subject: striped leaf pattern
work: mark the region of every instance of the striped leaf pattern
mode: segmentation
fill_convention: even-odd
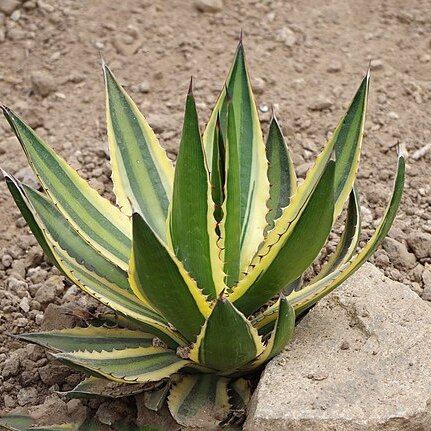
[[[182,334],[190,341],[194,340],[210,311],[206,298],[199,289],[195,281],[191,278],[177,258],[163,245],[140,215],[136,212],[133,216],[133,247],[129,270],[129,276],[132,289],[139,298],[156,309]],[[186,314],[187,319],[183,319]]]
[[[253,327],[237,309],[222,294],[219,297],[213,309],[211,314],[206,321],[189,355],[192,360],[203,365],[223,372],[232,371],[251,361],[263,351],[263,345],[257,332]]]
[[[283,209],[289,205],[291,197],[297,193],[297,180],[292,159],[286,145],[279,123],[274,115],[270,124],[266,146],[266,155],[268,162],[268,178],[270,186],[270,196],[267,204],[269,212],[266,217],[268,223],[266,230],[269,231],[273,229],[275,224],[274,221],[282,215]]]
[[[101,252],[117,265],[126,270],[130,252],[131,240],[131,227],[128,218],[95,191],[62,159],[37,136],[34,131],[9,109],[3,108],[4,115],[12,127],[22,146],[30,164],[44,189],[59,210],[75,228],[83,238],[95,248]]]
[[[67,222],[50,202],[41,194],[21,184],[13,176],[7,175],[6,180],[18,207],[23,209],[22,214],[43,247],[50,254],[61,271],[79,287],[106,305],[117,311],[137,320],[149,330],[168,344],[172,346],[184,343],[182,337],[171,330],[166,320],[143,303],[132,293],[128,284],[121,286],[113,283],[95,272],[93,267],[88,267],[89,262],[87,257],[87,267],[84,260],[76,261],[76,252],[68,250],[78,249],[87,254],[97,253],[76,232]],[[38,202],[39,207],[46,207],[39,215],[34,208],[26,191],[30,193],[34,202]],[[43,222],[44,215],[50,228],[50,231]],[[65,250],[58,241],[65,245]]]
[[[405,157],[400,153],[398,157],[397,169],[391,199],[382,218],[373,235],[362,250],[348,260],[344,260],[325,276],[317,279],[303,289],[292,293],[289,297],[289,301],[295,310],[296,316],[306,310],[341,284],[357,270],[361,267],[380,245],[391,227],[396,215],[401,200],[405,176]],[[270,307],[262,314],[255,317],[252,321],[253,325],[258,329],[260,334],[265,334],[271,331],[277,316],[278,305],[275,304]]]
[[[137,348],[129,348],[118,350],[97,352],[99,351],[80,351],[57,353],[53,355],[58,359],[67,361],[116,381],[121,382],[136,382],[143,383],[152,381],[156,381],[166,378],[175,373],[188,364],[189,361],[179,358],[174,351],[158,347],[139,347]]]
[[[217,118],[220,121],[223,141],[226,145],[224,220],[220,227],[226,256],[224,258],[227,285],[231,287],[237,282],[249,265],[263,238],[263,233],[266,225],[267,201],[269,197],[269,184],[266,173],[267,169],[267,163],[265,155],[265,147],[246,65],[243,46],[241,42],[237,50],[233,65],[228,75],[225,88],[220,95],[206,129],[203,138],[208,164],[214,170],[215,161],[212,156],[221,154],[213,149],[216,140]],[[219,181],[220,176],[212,177]]]
[[[153,334],[146,334],[142,332],[119,328],[90,327],[82,328],[78,328],[59,330],[55,330],[47,332],[30,333],[20,334],[18,338],[58,351],[70,352],[84,350],[91,346],[92,351],[113,350],[119,350],[127,348],[148,347],[152,347]]]
[[[117,199],[117,203],[126,215],[131,216],[133,212],[139,212],[153,230],[162,240],[166,242],[166,223],[172,192],[174,173],[172,165],[152,130],[132,100],[118,82],[108,67],[103,65],[106,86],[107,100],[107,121],[114,189]]]
[[[176,383],[172,389],[168,401],[169,410],[176,421],[181,425],[194,428],[198,426],[201,429],[216,429],[221,421],[229,414],[228,379],[214,375],[208,374],[195,375],[182,376]]]
[[[189,94],[187,96],[184,122],[179,154],[177,159],[175,171],[174,190],[170,214],[170,233],[175,254],[206,295],[213,299],[224,289],[224,275],[217,245],[216,224],[212,200],[210,181],[201,139],[195,102],[190,84]]]
[[[290,234],[280,246],[272,261],[265,270],[260,273],[251,286],[245,289],[240,283],[230,298],[238,309],[248,316],[255,311],[263,304],[280,291],[280,286],[285,287],[297,279],[311,264],[318,255],[328,236],[332,226],[334,202],[334,179],[335,165],[334,161],[329,161],[317,185],[303,209],[300,216],[295,222]],[[269,256],[278,245],[275,244],[268,254]]]

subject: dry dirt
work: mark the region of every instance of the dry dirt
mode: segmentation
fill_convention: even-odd
[[[267,127],[272,103],[282,125],[300,174],[304,173],[347,106],[369,64],[372,71],[372,82],[359,182],[364,210],[364,240],[369,236],[382,214],[390,192],[396,161],[396,144],[400,144],[407,157],[406,187],[401,210],[388,239],[372,260],[390,277],[408,285],[425,300],[431,301],[431,171],[431,8],[428,0],[400,1],[331,0],[295,1],[226,0],[220,10],[219,1],[205,0],[214,4],[216,11],[199,11],[192,1],[102,0],[0,0],[0,102],[14,109],[103,194],[111,195],[106,145],[103,83],[100,65],[100,53],[133,96],[173,159],[179,140],[184,100],[190,76],[194,76],[195,90],[202,125],[208,117],[233,56],[240,30],[244,30],[246,51],[265,132]],[[0,416],[17,408],[28,408],[44,419],[66,413],[79,417],[91,411],[101,417],[135,415],[134,403],[92,402],[86,407],[79,402],[66,402],[54,392],[69,389],[80,379],[49,359],[41,349],[26,346],[6,335],[50,326],[49,319],[43,323],[44,312],[50,303],[94,307],[93,300],[81,296],[48,265],[8,194],[5,184],[0,183]],[[31,184],[34,180],[30,173],[23,152],[3,119],[0,123],[0,166]]]

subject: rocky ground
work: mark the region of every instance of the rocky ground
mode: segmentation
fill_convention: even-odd
[[[112,198],[106,143],[103,82],[100,67],[101,53],[140,106],[171,157],[175,158],[180,133],[184,100],[190,75],[194,77],[196,98],[202,123],[207,119],[233,56],[240,29],[245,32],[245,46],[263,126],[266,132],[272,104],[282,125],[288,143],[292,149],[299,176],[303,176],[346,107],[369,64],[372,72],[372,82],[359,183],[363,209],[363,240],[369,238],[383,213],[390,192],[396,161],[396,147],[399,143],[407,158],[406,190],[400,213],[387,239],[372,260],[387,276],[408,286],[426,301],[431,301],[431,185],[429,167],[431,160],[431,15],[428,0],[412,0],[408,6],[400,0],[375,2],[363,0],[302,1],[218,0],[200,0],[195,2],[151,0],[96,1],[72,0],[0,0],[0,101],[14,109],[102,194]],[[64,400],[57,392],[72,388],[81,377],[51,360],[42,349],[19,342],[8,335],[73,323],[74,316],[64,314],[62,307],[92,309],[97,305],[68,283],[47,263],[2,183],[0,192],[0,415],[18,408],[28,409],[43,420],[67,415],[78,418],[91,412],[102,418],[136,414],[134,400],[112,403],[97,401],[85,402]],[[0,166],[31,185],[36,184],[20,147],[5,121],[0,121]]]

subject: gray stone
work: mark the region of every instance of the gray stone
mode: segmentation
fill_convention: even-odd
[[[66,403],[56,394],[53,394],[48,396],[42,404],[32,407],[29,409],[32,417],[38,425],[51,425],[60,423],[64,422],[67,417],[68,412]]]
[[[259,95],[263,94],[265,90],[266,84],[265,80],[259,77],[256,77],[252,79],[252,87],[255,94]]]
[[[8,378],[14,376],[15,376],[19,373],[20,367],[20,363],[16,355],[12,355],[11,358],[7,359],[4,363],[3,369],[2,371],[2,375],[4,378]]]
[[[386,238],[383,243],[383,248],[386,250],[393,265],[401,269],[412,269],[416,264],[416,258],[414,254],[409,252],[404,244],[395,240],[391,238]]]
[[[50,303],[46,309],[44,314],[44,318],[41,326],[41,330],[45,331],[57,329],[63,329],[72,328],[78,325],[80,322],[78,318],[71,314],[70,309]]]
[[[407,237],[407,242],[409,246],[412,250],[418,259],[429,257],[431,257],[431,234],[426,232],[416,231]]]
[[[326,98],[321,98],[319,99],[318,99],[309,106],[309,109],[313,111],[321,111],[325,110],[330,109],[333,105],[332,101]]]
[[[10,15],[19,7],[20,3],[18,0],[1,0],[0,3],[0,12],[1,12],[7,15]]]
[[[283,354],[274,359],[266,368],[250,405],[245,430],[298,431],[425,431],[431,429],[431,345],[429,341],[431,330],[431,308],[407,287],[385,277],[372,264],[366,264],[363,268],[339,288],[319,303],[298,325],[294,339]]]
[[[201,12],[208,12],[213,13],[220,12],[223,8],[223,1],[221,0],[195,0],[194,4],[196,8],[197,9]]]
[[[339,61],[334,61],[328,65],[327,70],[330,73],[337,73],[341,71],[342,67],[341,61],[340,63]]]
[[[422,281],[423,279],[424,289],[422,295],[422,299],[424,300],[431,301],[431,266],[427,265],[422,274]]]
[[[65,379],[71,372],[70,368],[66,366],[59,364],[53,363],[49,363],[38,370],[40,378],[47,386],[51,386],[56,384],[61,385],[64,383]]]
[[[37,291],[35,296],[35,300],[42,304],[46,304],[51,302],[55,300],[57,291],[56,290],[56,286],[52,284],[43,284]]]
[[[37,389],[34,387],[30,387],[26,388],[23,388],[18,392],[17,397],[18,404],[21,406],[27,405],[35,402],[39,398],[39,394]]]
[[[31,187],[37,189],[39,189],[39,183],[31,167],[27,166],[18,171],[15,175],[18,180]]]
[[[384,65],[383,61],[380,59],[373,59],[375,60],[371,60],[370,65],[370,69],[373,71],[375,71],[383,69]]]
[[[45,97],[56,90],[56,85],[55,81],[53,77],[49,72],[45,71],[35,71],[31,73],[31,79],[32,89],[35,93]]]
[[[276,39],[277,41],[282,42],[288,47],[291,48],[298,42],[298,39],[296,34],[293,30],[288,27],[283,27],[277,32]]]

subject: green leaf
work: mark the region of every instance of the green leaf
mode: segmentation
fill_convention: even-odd
[[[86,398],[97,397],[120,398],[137,394],[147,390],[152,390],[156,384],[152,382],[140,384],[136,383],[132,385],[128,383],[121,383],[102,378],[91,376],[79,383],[73,390],[60,393],[70,398]]]
[[[39,226],[26,202],[26,198],[20,182],[11,175],[2,170],[3,175],[5,179],[8,188],[16,204],[38,242],[42,248],[44,253],[52,264],[54,264],[63,274],[63,271],[60,264],[52,251],[50,246],[46,239],[42,229]]]
[[[152,130],[132,100],[118,82],[108,67],[103,64],[107,95],[107,121],[112,169],[112,176],[117,202],[121,209],[126,215],[131,216],[132,212],[139,212],[153,230],[162,240],[166,242],[166,223],[173,185],[174,171],[171,163]]]
[[[104,350],[108,351],[139,347],[151,347],[154,335],[126,329],[115,328],[93,327],[79,328],[59,330],[55,330],[47,332],[17,334],[17,338],[21,339],[58,351],[71,352],[79,350],[84,350],[91,346],[91,351],[100,351]]]
[[[170,389],[170,384],[171,383],[167,382],[159,389],[151,391],[147,391],[144,395],[144,403],[146,408],[153,411],[160,411],[163,406],[166,399],[169,393]]]
[[[313,283],[324,277],[340,267],[343,264],[351,259],[355,253],[360,240],[361,228],[361,217],[359,196],[355,186],[354,186],[350,194],[345,227],[338,244],[334,252],[315,278],[310,282]]]
[[[310,307],[337,287],[361,267],[371,256],[379,246],[389,231],[395,218],[401,199],[403,190],[405,175],[405,160],[403,155],[399,153],[397,169],[392,195],[382,219],[373,235],[363,249],[354,257],[350,261],[343,265],[336,271],[331,272],[327,276],[297,292],[294,292],[289,299],[297,315]]]
[[[302,313],[341,284],[365,263],[379,246],[387,234],[395,218],[401,200],[404,183],[405,173],[405,160],[403,155],[399,153],[398,164],[391,199],[381,220],[375,232],[363,249],[354,257],[324,277],[296,292],[294,292],[288,297],[289,301],[294,308],[297,316]],[[259,333],[264,334],[271,330],[271,326],[276,319],[277,305],[275,304],[254,319],[252,319],[252,323],[259,331]]]
[[[243,378],[239,378],[229,384],[230,394],[230,404],[234,410],[239,410],[246,409],[251,398],[251,388],[249,380]]]
[[[277,248],[276,254],[266,269],[261,272],[254,280],[250,287],[242,288],[241,284],[235,289],[230,298],[237,308],[247,316],[255,311],[280,291],[299,277],[313,261],[319,253],[328,236],[332,226],[334,205],[334,182],[335,162],[329,161],[317,185],[291,230],[290,234],[278,248],[273,245],[268,254],[262,256],[262,261]],[[283,240],[278,238],[279,242]]]
[[[359,162],[365,119],[370,79],[370,75],[368,71],[355,95],[351,104],[335,133],[335,150],[337,162],[335,172],[335,203],[334,219],[340,214],[353,186]]]
[[[20,415],[8,415],[0,419],[0,430],[2,427],[8,430],[15,431],[26,431],[30,427],[32,423],[32,419],[28,416]]]
[[[224,127],[226,104],[227,93],[229,94],[231,107],[229,115],[230,128],[229,137],[226,143],[226,181],[225,196],[231,202],[225,202],[227,209],[232,211],[235,203],[237,208],[233,217],[224,211],[225,216],[240,218],[231,224],[240,224],[240,248],[239,263],[234,264],[238,268],[233,268],[234,263],[229,263],[228,282],[229,287],[236,281],[237,275],[246,270],[263,239],[263,234],[266,224],[267,202],[269,195],[269,184],[266,176],[267,166],[264,144],[257,111],[247,71],[242,43],[240,43],[237,50],[233,64],[227,78],[226,85],[217,102],[207,126],[203,138],[205,150],[209,166],[214,167],[213,154],[223,154],[223,149],[215,150],[215,131],[218,117],[220,118],[222,132]],[[223,226],[221,226],[222,236],[226,250],[237,248],[237,238],[223,232]],[[219,146],[224,140],[218,140]],[[232,240],[233,246],[228,245]],[[234,124],[232,118],[235,117]]]
[[[278,219],[282,214],[282,210],[290,203],[291,196],[295,194],[297,190],[297,180],[292,159],[291,158],[282,133],[281,129],[275,116],[273,116],[270,124],[266,146],[266,155],[268,162],[268,178],[270,186],[270,197],[267,204],[269,212],[266,217],[268,225],[266,230],[268,231],[274,228],[274,220]]]
[[[66,353],[60,353],[54,354],[55,358],[68,361],[79,366],[102,375],[109,379],[120,382],[139,382],[143,383],[153,381],[157,381],[169,377],[191,362],[180,358],[173,351],[159,347],[141,347],[139,348],[131,348],[120,350],[96,352],[98,351],[78,351]]]
[[[278,309],[278,314],[277,319],[271,334],[267,343],[265,351],[259,356],[253,365],[253,367],[257,367],[265,363],[283,351],[287,343],[290,341],[293,336],[295,325],[295,312],[292,306],[286,298],[283,296],[277,301]]]
[[[223,217],[222,207],[225,197],[224,191],[225,181],[225,171],[226,153],[225,142],[221,130],[220,119],[218,116],[214,130],[214,137],[212,161],[212,165],[210,168],[210,177],[212,192],[212,197],[214,205],[214,216],[217,223],[220,223]],[[219,226],[217,226],[216,230],[219,236],[220,234]]]
[[[175,169],[174,189],[170,214],[170,231],[174,253],[183,264],[185,268],[195,280],[204,293],[214,299],[224,288],[224,275],[217,245],[216,226],[214,215],[208,171],[201,141],[195,102],[190,88],[186,103],[186,107],[181,142]]]
[[[224,247],[224,271],[226,274],[226,286],[231,287],[237,284],[240,278],[241,258],[241,202],[240,198],[241,190],[240,165],[239,155],[237,146],[235,142],[237,138],[236,133],[235,115],[232,104],[228,100],[227,134],[226,169],[226,176],[225,199],[222,208],[224,217],[220,225],[222,233],[222,243]]]
[[[189,355],[190,359],[197,363],[223,372],[232,371],[239,368],[252,360],[263,351],[263,345],[256,331],[249,322],[232,304],[232,303],[221,295],[218,299],[213,309],[195,343]]]
[[[43,195],[35,190],[23,184],[22,188],[32,206],[40,219],[46,230],[57,244],[72,257],[74,258],[77,263],[90,272],[94,273],[119,287],[125,290],[129,289],[126,271],[114,264],[103,255],[95,249],[79,235],[68,221],[57,209],[53,203]]]
[[[168,401],[168,406],[171,413],[175,420],[182,426],[209,430],[216,429],[221,421],[229,414],[229,402],[227,390],[228,379],[210,374],[183,375],[172,389]]]
[[[343,184],[342,192],[340,191],[334,207],[334,216],[338,215],[337,204],[341,209],[352,187],[358,161],[355,157],[359,154],[362,130],[356,131],[357,127],[362,128],[365,113],[366,97],[368,86],[367,78],[361,85],[355,96],[353,101],[346,113],[340,121],[331,137],[327,142],[321,154],[317,157],[314,165],[307,173],[305,180],[298,188],[297,192],[291,199],[290,203],[282,212],[281,217],[276,220],[274,228],[267,235],[248,270],[246,277],[238,283],[236,295],[241,295],[262,274],[278,254],[286,239],[291,233],[300,217],[303,210],[318,182],[335,148],[341,158],[337,163],[336,170],[338,169],[339,174],[334,183],[336,188]],[[345,165],[348,153],[352,158],[352,165],[346,172]],[[341,168],[337,167],[339,163],[343,164]],[[347,194],[341,198],[347,189]],[[359,115],[361,121],[357,121]],[[347,147],[342,149],[343,144]],[[340,174],[341,170],[345,173]],[[345,141],[346,137],[350,138]]]
[[[3,106],[3,113],[12,127],[22,146],[29,162],[41,184],[58,209],[82,236],[115,264],[126,270],[130,251],[131,226],[127,217],[117,208],[111,205],[109,201],[103,198],[93,189],[61,158],[38,137],[32,129],[7,108]]]
[[[78,257],[80,263],[75,258],[82,254],[74,252],[72,257],[68,251],[63,249],[57,241],[53,238],[30,202],[26,192],[30,191],[29,187],[21,185],[16,179],[8,174],[6,180],[12,195],[26,220],[45,252],[50,255],[64,275],[83,290],[114,310],[140,322],[140,327],[155,335],[172,347],[184,344],[182,337],[170,329],[164,318],[148,307],[135,296],[127,284],[127,288],[123,288],[109,281],[100,275],[83,265],[82,258]],[[92,261],[92,255],[97,252],[82,238],[75,231],[44,196],[33,190],[32,192],[34,200],[39,199],[39,206],[46,205],[47,210],[51,208],[54,212],[49,217],[49,211],[45,213],[54,236],[62,238],[62,242],[68,237],[69,245],[74,244],[74,250],[82,252],[86,257],[87,264]]]
[[[157,310],[189,341],[193,341],[210,312],[210,308],[205,297],[199,289],[196,283],[184,269],[181,263],[161,242],[139,214],[135,213],[132,218],[133,222],[133,241],[131,257],[129,268],[129,278],[131,286],[137,296]]]

